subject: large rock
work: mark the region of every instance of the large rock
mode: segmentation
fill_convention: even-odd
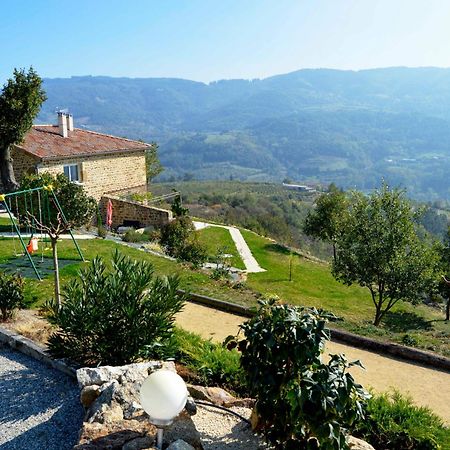
[[[242,399],[235,397],[223,389],[218,387],[207,387],[195,385],[188,384],[187,387],[190,394],[194,399],[207,401],[216,405],[220,406],[229,407],[233,406],[252,407],[255,403],[253,399],[246,398]]]
[[[122,366],[115,367],[113,366],[104,366],[96,368],[82,368],[77,370],[77,379],[80,387],[83,388],[86,386],[97,385],[101,385],[116,380],[120,381],[122,383],[130,381],[133,382],[141,382],[151,373],[156,370],[163,368],[169,370],[176,371],[174,363],[172,362],[149,361],[149,362],[138,363]]]
[[[96,385],[89,385],[91,386],[86,386],[81,390],[80,397],[80,401],[82,405],[86,408],[89,408],[92,404],[99,396],[101,392],[100,386]]]
[[[367,442],[360,439],[352,436],[348,436],[347,441],[348,444],[351,450],[375,450],[373,446],[368,443]]]
[[[178,440],[174,442],[167,447],[167,450],[196,450],[192,446],[183,440],[182,439],[178,439]]]
[[[76,450],[95,450],[106,449],[129,450],[139,450],[150,449],[153,444],[156,433],[156,429],[150,422],[140,403],[139,393],[142,382],[153,371],[161,368],[176,371],[173,363],[163,363],[156,361],[141,363],[118,367],[105,366],[94,369],[86,368],[77,370],[77,378],[82,389],[80,399],[87,410],[79,441]],[[198,432],[189,414],[195,414],[195,404],[191,398],[188,407],[175,419],[173,424],[165,430],[164,441],[166,445],[178,440],[184,441],[196,450],[203,450]]]

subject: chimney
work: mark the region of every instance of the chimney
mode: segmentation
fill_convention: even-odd
[[[74,131],[73,115],[71,114],[66,114],[67,123],[68,131]]]
[[[63,112],[58,112],[58,122],[59,132],[62,137],[67,138],[68,136],[68,130],[66,114]]]

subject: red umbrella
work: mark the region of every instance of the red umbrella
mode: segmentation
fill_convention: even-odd
[[[112,223],[112,218],[113,206],[111,201],[109,198],[107,206],[106,219],[106,223],[109,228],[111,227]]]

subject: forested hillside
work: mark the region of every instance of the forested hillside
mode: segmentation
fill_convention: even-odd
[[[286,177],[296,180],[319,180],[325,183],[334,182],[345,188],[352,187],[367,189],[379,184],[382,177],[390,182],[407,187],[409,194],[423,200],[450,198],[450,187],[447,181],[450,168],[450,69],[426,68],[391,68],[360,71],[304,70],[260,80],[226,80],[208,84],[178,79],[139,79],[96,77],[73,77],[69,79],[45,79],[45,87],[48,97],[39,118],[40,122],[53,122],[56,108],[70,108],[78,126],[159,143],[162,162],[167,168],[162,177],[193,177],[197,179],[281,180]]]

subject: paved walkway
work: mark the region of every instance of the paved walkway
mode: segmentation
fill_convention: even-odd
[[[76,443],[84,412],[79,400],[79,390],[75,380],[23,354],[5,347],[0,347],[0,450],[69,450]]]
[[[261,268],[251,252],[251,251],[241,233],[239,229],[235,227],[222,225],[212,224],[204,222],[194,221],[194,225],[197,230],[203,229],[207,227],[216,227],[223,228],[228,230],[235,244],[237,250],[246,268],[246,273],[252,273],[265,272],[265,269]]]
[[[351,371],[357,381],[367,388],[371,387],[377,392],[385,392],[392,387],[406,394],[410,394],[418,405],[428,406],[438,414],[446,423],[450,426],[450,403],[449,399],[450,373],[425,367],[364,350],[333,342],[329,342],[326,349],[330,353],[344,353],[349,360],[361,360],[367,370],[363,370],[355,367]],[[177,322],[182,328],[199,334],[206,338],[221,342],[229,335],[236,335],[239,330],[239,325],[247,319],[241,317],[192,303],[186,303],[182,312],[177,315]]]

